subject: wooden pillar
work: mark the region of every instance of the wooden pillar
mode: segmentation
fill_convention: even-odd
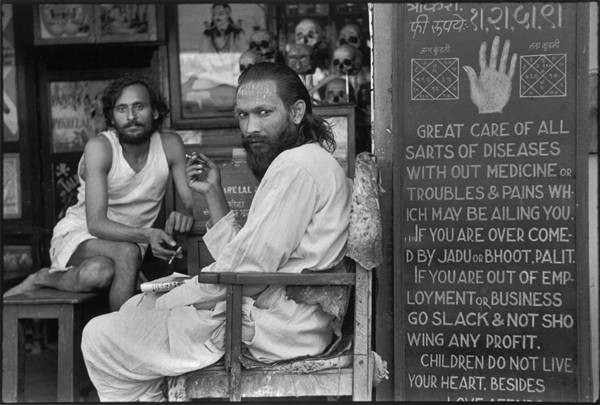
[[[393,220],[392,216],[393,204],[392,192],[393,176],[392,164],[394,156],[392,118],[392,49],[393,37],[392,22],[393,10],[400,4],[386,3],[374,3],[373,8],[372,28],[373,38],[373,69],[374,75],[372,136],[374,144],[373,151],[377,158],[382,180],[382,186],[386,192],[380,196],[380,205],[382,221],[382,231],[383,263],[374,270],[374,293],[375,301],[373,311],[375,326],[373,331],[374,349],[386,362],[390,373],[389,380],[383,380],[375,390],[375,400],[380,401],[392,401],[397,399],[394,395],[396,377],[394,359],[394,279],[393,256]]]

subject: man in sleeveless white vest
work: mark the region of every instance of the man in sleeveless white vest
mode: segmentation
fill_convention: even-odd
[[[160,244],[176,245],[172,233],[190,231],[194,221],[192,213],[192,191],[187,187],[185,154],[183,142],[177,134],[159,132],[159,128],[169,112],[167,103],[149,77],[128,74],[110,83],[104,92],[102,99],[104,116],[109,129],[88,140],[78,167],[79,185],[77,203],[68,209],[65,216],[55,225],[50,249],[51,267],[41,269],[4,294],[8,296],[44,287],[50,287],[65,291],[83,292],[109,288],[109,302],[112,310],[116,310],[135,293],[139,272],[145,252],[149,245],[155,257],[165,260],[171,259],[175,253]],[[159,213],[170,171],[184,206],[181,212],[170,212],[164,230],[152,227]]]
[[[334,136],[326,122],[313,113],[310,95],[297,74],[285,65],[263,62],[244,71],[240,76],[235,111],[242,134],[242,141],[250,168],[260,182],[243,229],[238,225],[224,198],[218,167],[204,155],[191,157],[187,165],[188,186],[193,190],[204,195],[208,203],[211,217],[204,240],[216,261],[201,271],[226,272],[234,271],[299,273],[305,268],[324,270],[340,262],[346,254],[352,186],[343,169],[331,154],[335,146]],[[133,296],[119,311],[93,318],[83,331],[82,349],[88,371],[102,401],[164,401],[161,385],[165,376],[174,376],[212,365],[224,355],[225,286],[202,284],[196,278],[166,293],[147,293]],[[333,316],[324,312],[319,304],[311,305],[288,299],[285,287],[273,285],[244,290],[242,329],[242,342],[257,360],[270,362],[323,353],[333,335]]]

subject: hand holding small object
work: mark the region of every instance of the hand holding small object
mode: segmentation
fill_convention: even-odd
[[[148,244],[154,256],[163,260],[168,261],[176,250],[178,246],[172,236],[164,230],[157,228],[151,227],[153,228],[148,229],[149,235],[149,239]]]
[[[160,244],[162,248],[169,250],[172,253],[169,253],[170,258],[167,264],[171,264],[174,259],[175,258],[180,254],[182,250],[182,246],[172,245],[168,244],[167,242],[163,240]]]
[[[205,161],[203,161],[195,152],[191,155],[187,154],[185,155],[188,160],[188,165],[187,163],[188,170],[191,166],[191,168],[196,170],[196,173],[194,173],[194,177],[198,180],[202,180],[208,170],[204,169],[209,169]],[[188,184],[189,182],[189,169],[188,171]],[[194,162],[196,164],[194,167]]]
[[[194,152],[192,155],[185,155],[188,159],[186,172],[187,172],[188,187],[193,191],[205,195],[220,186],[221,182],[219,166],[213,162],[203,154]]]
[[[180,254],[182,250],[182,246],[179,246],[175,252],[174,251],[173,255],[168,262],[169,266],[171,264],[174,259],[175,258]]]
[[[480,71],[479,78],[471,66],[463,66],[469,78],[471,98],[473,102],[478,108],[479,114],[496,113],[501,113],[504,107],[509,101],[512,89],[512,80],[514,75],[517,58],[517,53],[512,56],[508,73],[506,71],[507,63],[510,47],[510,40],[505,41],[499,66],[497,67],[497,58],[499,49],[500,39],[498,35],[493,39],[489,66],[486,60],[487,44],[485,41],[481,43],[479,54],[479,61]]]

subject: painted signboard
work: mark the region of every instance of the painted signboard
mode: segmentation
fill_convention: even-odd
[[[578,169],[577,74],[577,4],[558,3],[417,3],[402,5],[402,28],[402,116],[398,192],[401,200],[396,211],[402,235],[399,263],[402,273],[402,382],[404,399],[412,401],[577,401],[581,394],[581,341],[580,294],[587,270],[577,262],[578,200]]]

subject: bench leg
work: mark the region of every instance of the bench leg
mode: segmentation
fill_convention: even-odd
[[[73,305],[64,305],[59,312],[58,374],[57,402],[75,402],[79,401],[78,373],[79,373],[77,355],[80,351],[78,340],[75,335],[75,331],[79,331],[79,320]]]
[[[24,402],[25,374],[25,365],[24,346],[25,332],[18,318],[18,307],[11,305],[5,305],[3,316],[3,337],[2,388],[2,396],[3,402]]]

